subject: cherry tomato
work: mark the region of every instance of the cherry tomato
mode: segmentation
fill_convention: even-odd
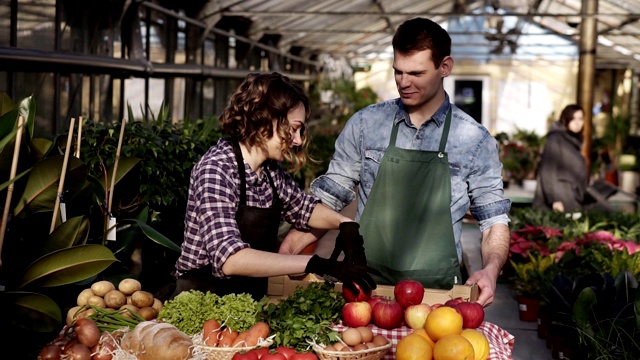
[[[260,359],[261,359],[263,355],[268,354],[270,351],[271,350],[267,347],[259,347],[261,348],[256,348],[249,351],[249,352],[253,352],[257,354],[259,360]]]
[[[233,355],[232,360],[259,360],[257,353],[250,351],[246,352],[242,351],[244,352],[237,352]]]
[[[296,353],[296,350],[293,348],[288,347],[284,346],[278,346],[275,350],[275,352],[283,354],[286,358],[288,360]]]
[[[272,352],[265,354],[259,359],[262,360],[287,360],[286,356],[281,353],[276,353],[278,352],[270,353]]]
[[[318,358],[316,354],[312,352],[307,352],[305,353],[296,353],[288,360],[318,360]]]

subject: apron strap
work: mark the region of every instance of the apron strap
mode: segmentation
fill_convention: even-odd
[[[444,154],[447,141],[451,122],[451,118],[452,110],[450,106],[445,119],[443,131],[440,142],[438,151]],[[392,130],[390,137],[388,146],[395,146],[397,135],[398,129],[399,127],[397,123],[393,123]]]
[[[242,155],[238,140],[234,138],[235,139],[231,139],[232,145],[233,145],[233,149],[237,164],[240,178],[240,205],[246,205],[246,176],[243,158]]]

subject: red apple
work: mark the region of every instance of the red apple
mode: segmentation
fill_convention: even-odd
[[[483,323],[485,313],[483,307],[479,303],[475,302],[462,302],[454,306],[456,310],[462,315],[464,328],[474,329],[479,327]]]
[[[388,330],[397,328],[401,326],[404,319],[404,310],[398,302],[393,300],[381,300],[374,306],[372,314],[374,324],[379,327]]]
[[[404,319],[407,326],[415,330],[416,329],[423,328],[426,321],[427,316],[431,311],[431,305],[420,303],[422,304],[412,305],[408,306],[404,311]]]
[[[343,285],[342,288],[342,295],[347,302],[357,302],[366,301],[370,298],[372,292],[370,288],[368,292],[363,291],[359,284],[354,282],[353,285],[356,289],[358,293],[354,293],[350,288]]]
[[[462,297],[457,297],[446,301],[444,304],[444,305],[452,307],[456,307],[454,306],[465,301]]]
[[[440,303],[436,303],[431,305],[431,309],[432,311],[439,307],[444,306],[444,305]]]
[[[422,303],[424,295],[424,288],[422,284],[418,281],[409,279],[405,279],[400,281],[395,285],[394,292],[394,296],[396,301],[404,308],[406,308],[411,305],[416,305]]]
[[[359,302],[348,302],[343,306],[342,311],[342,319],[344,324],[349,327],[354,327],[367,326],[371,322],[372,316],[372,311],[371,307],[368,302],[364,301]]]
[[[367,301],[371,307],[373,309],[377,303],[383,300],[387,300],[387,298],[383,296],[377,295],[372,295]]]

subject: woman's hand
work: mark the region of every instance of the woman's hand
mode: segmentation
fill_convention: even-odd
[[[552,206],[552,210],[561,212],[565,212],[565,209],[563,203],[560,201],[555,201],[557,202],[553,202]]]
[[[318,240],[320,237],[314,230],[307,232],[300,231],[295,229],[291,229],[286,236],[281,244],[278,252],[281,254],[285,254],[294,255],[299,254],[310,244]]]

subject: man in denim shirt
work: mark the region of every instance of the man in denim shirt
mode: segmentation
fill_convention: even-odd
[[[327,172],[312,182],[311,189],[325,204],[339,211],[358,197],[356,220],[360,223],[369,265],[382,273],[379,283],[395,284],[400,279],[409,278],[421,281],[425,287],[450,288],[461,281],[460,267],[462,252],[460,241],[463,218],[468,209],[478,221],[482,235],[483,268],[469,276],[465,284],[477,283],[480,289],[478,302],[485,306],[493,302],[497,278],[507,258],[509,246],[508,212],[511,202],[504,198],[497,144],[493,136],[480,124],[451,103],[443,87],[443,78],[451,73],[454,61],[450,56],[451,40],[447,32],[434,22],[423,18],[414,18],[400,25],[393,39],[395,79],[400,98],[369,106],[353,115],[336,141],[336,150]],[[301,241],[307,243],[323,232],[302,233],[291,231],[284,243]]]

